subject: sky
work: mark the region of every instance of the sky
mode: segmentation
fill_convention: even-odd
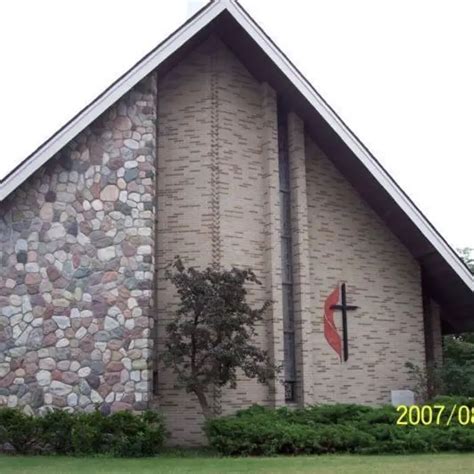
[[[241,0],[241,3],[385,167],[453,247],[474,247],[474,150],[472,142],[474,121],[474,64],[473,58],[474,34],[474,2],[466,0]],[[0,177],[4,176],[132,65],[181,24],[197,8],[205,4],[205,0],[16,0],[0,2],[0,61],[2,72],[0,82]]]

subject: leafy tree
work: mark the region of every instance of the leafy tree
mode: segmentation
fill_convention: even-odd
[[[450,395],[474,396],[474,334],[465,334],[445,336],[443,347],[443,363],[441,369],[441,374],[443,385],[443,393]]]
[[[473,273],[474,271],[474,249],[470,247],[467,247],[463,248],[457,249],[458,253],[462,259]]]
[[[246,301],[247,295],[246,284],[261,285],[252,270],[242,270],[235,268],[228,270],[219,270],[208,268],[202,271],[190,267],[186,268],[180,258],[176,257],[175,261],[167,271],[166,276],[176,287],[180,299],[175,319],[167,325],[167,339],[162,359],[166,367],[171,368],[177,375],[178,380],[188,392],[195,394],[200,404],[205,419],[213,417],[207,396],[210,388],[228,386],[235,389],[237,380],[237,370],[241,369],[248,378],[257,378],[261,384],[274,378],[279,369],[271,361],[266,351],[260,349],[254,344],[255,327],[262,319],[271,302],[266,300],[260,308],[252,309]]]
[[[445,336],[443,343],[443,364],[440,370],[443,387],[443,392],[449,395],[457,395],[474,396],[474,333],[460,333],[460,334]],[[462,249],[458,249],[458,253],[470,269],[474,272],[474,248],[466,247]]]
[[[432,397],[436,393],[452,396],[467,396],[474,397],[474,333],[460,333],[443,336],[443,363],[440,365],[429,365],[425,368],[421,368],[408,361],[405,365],[416,382],[416,387],[415,391],[422,400],[426,400]],[[464,261],[473,273],[474,271],[474,248],[466,247],[461,249],[457,249],[458,254]]]

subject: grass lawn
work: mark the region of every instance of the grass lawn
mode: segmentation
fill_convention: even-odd
[[[434,455],[378,456],[338,455],[260,458],[226,458],[195,456],[178,457],[175,455],[167,454],[157,458],[133,459],[122,459],[101,457],[97,458],[82,458],[51,456],[16,456],[0,455],[0,474],[36,473],[41,474],[133,473],[145,474],[150,473],[266,473],[276,474],[280,473],[361,474],[380,473],[384,474],[409,473],[428,473],[432,474],[443,473],[474,473],[474,454],[438,454]]]

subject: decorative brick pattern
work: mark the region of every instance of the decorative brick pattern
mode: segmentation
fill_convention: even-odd
[[[210,85],[211,105],[210,109],[211,121],[211,179],[210,187],[211,193],[211,209],[213,222],[211,227],[212,237],[212,265],[216,268],[220,268],[222,254],[220,221],[221,217],[220,206],[220,179],[221,175],[220,164],[220,138],[219,131],[221,127],[219,112],[220,108],[219,91],[219,77],[221,73],[219,66],[219,46],[216,38],[211,38],[209,47],[212,49],[210,53]]]
[[[219,114],[219,78],[220,74],[219,61],[219,47],[218,40],[213,36],[209,41],[211,50],[210,55],[210,83],[211,105],[210,111],[211,115],[211,181],[210,185],[211,195],[211,211],[213,220],[211,229],[212,237],[212,266],[218,270],[221,266],[222,249],[221,234],[220,189],[220,179],[221,175],[220,162],[220,137],[219,133],[221,126]],[[222,396],[221,387],[213,386],[213,412],[218,417],[222,412],[221,400]]]
[[[156,107],[156,79],[153,75],[143,81],[79,135],[59,154],[27,181],[0,207],[0,405],[20,406],[31,412],[46,407],[65,407],[92,410],[99,405],[104,412],[120,409],[144,409],[150,397],[151,312],[153,268],[154,171]]]

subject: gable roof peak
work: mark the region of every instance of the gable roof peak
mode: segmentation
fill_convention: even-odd
[[[361,167],[379,193],[384,193],[399,213],[405,217],[413,232],[429,244],[422,247],[429,250],[413,252],[416,258],[428,258],[431,253],[440,257],[442,269],[439,274],[452,272],[462,287],[462,292],[469,291],[469,301],[473,300],[474,288],[474,277],[453,250],[382,166],[293,64],[274,43],[236,0],[211,0],[168,37],[82,110],[5,177],[0,182],[0,202],[3,200],[91,123],[140,81],[186,45],[203,30],[217,19],[230,16],[239,28],[228,33],[246,40],[245,46],[251,44],[261,52],[259,59],[265,59],[272,64],[272,74],[281,76],[292,88],[295,97],[315,116],[330,129],[341,145]],[[230,15],[220,15],[226,11]]]
[[[215,2],[216,3],[220,3],[227,7],[228,7],[237,3],[238,3],[237,0],[211,0],[210,4],[211,3]]]

